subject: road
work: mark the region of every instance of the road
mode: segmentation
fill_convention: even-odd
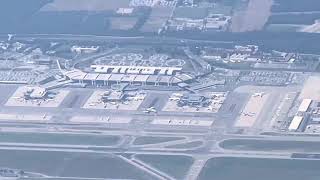
[[[152,45],[156,45],[179,46],[184,46],[188,44],[216,45],[217,44],[233,44],[233,41],[226,41],[204,40],[197,40],[185,38],[166,37],[150,35],[151,36],[130,36],[126,37],[122,36],[107,36],[87,35],[83,35],[61,34],[20,34],[15,36],[15,40],[20,41],[28,41],[32,40],[41,41],[59,41],[63,42],[67,41],[82,42],[80,41],[94,42],[98,45],[107,43],[126,44]],[[0,39],[6,40],[9,37],[6,35],[0,35]]]

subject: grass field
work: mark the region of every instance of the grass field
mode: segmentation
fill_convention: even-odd
[[[274,4],[272,8],[272,12],[298,12],[315,11],[320,11],[320,1],[318,0],[274,0]]]
[[[0,160],[0,167],[4,167],[45,174],[50,176],[67,177],[101,178],[106,179],[130,179],[149,180],[154,178],[144,172],[113,155],[108,155],[88,153],[60,152],[31,151],[4,150],[0,150],[1,157]]]
[[[199,180],[215,180],[213,179],[222,180],[272,180],[270,179],[279,180],[302,180],[300,179],[309,180],[318,180],[320,176],[320,172],[318,168],[320,164],[320,161],[301,160],[281,159],[273,159],[251,158],[222,157],[220,158],[216,158],[210,159],[202,170],[200,174]]]
[[[111,136],[107,135],[105,136],[95,135],[73,134],[66,134],[44,133],[27,133],[5,132],[0,132],[0,143],[25,143],[46,144],[56,144],[77,145],[88,145],[107,146],[114,145],[118,143],[120,139],[120,137],[116,136]]]
[[[140,154],[135,156],[135,157],[149,165],[177,179],[184,179],[186,174],[188,171],[193,162],[194,161],[192,157],[187,156],[175,155],[152,155]]]
[[[267,23],[268,24],[296,24],[309,25],[314,24],[315,20],[320,19],[320,13],[312,13],[308,14],[288,14],[272,15],[269,19]]]
[[[137,138],[136,138],[134,142],[132,143],[135,145],[141,145],[156,144],[166,142],[180,140],[185,138],[181,137],[164,137],[148,136],[142,136]]]
[[[265,140],[243,139],[229,139],[231,140],[226,140],[221,143],[220,144],[221,147],[227,149],[233,150],[250,151],[275,151],[296,152],[320,152],[320,142],[306,141],[279,141]]]
[[[165,147],[167,148],[181,149],[196,148],[202,145],[204,143],[201,141],[194,141],[190,142],[181,144],[172,145],[168,146]]]

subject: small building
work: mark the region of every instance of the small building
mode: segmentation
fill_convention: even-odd
[[[303,119],[303,116],[294,116],[294,117],[289,126],[288,130],[291,131],[297,131],[302,123]]]
[[[299,107],[298,111],[299,113],[303,113],[307,112],[307,111],[309,108],[312,102],[312,99],[303,99],[303,100]]]

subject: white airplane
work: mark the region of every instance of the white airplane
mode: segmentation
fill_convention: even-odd
[[[216,98],[224,97],[224,94],[218,93],[215,93],[211,94],[211,96],[213,99]]]
[[[89,106],[96,106],[96,104],[94,103],[89,103]]]
[[[39,107],[41,105],[41,101],[38,101],[37,104]]]
[[[216,110],[216,108],[211,106],[210,106],[206,109],[210,111]]]
[[[118,105],[117,104],[116,102],[112,102],[111,100],[110,104],[114,105]]]
[[[146,109],[142,112],[147,113],[151,113],[152,112],[157,113],[157,109],[156,111],[155,107],[151,107]]]
[[[136,101],[143,100],[146,98],[143,96],[135,96],[133,99]]]
[[[180,97],[170,97],[169,100],[172,101],[179,101],[180,99]]]
[[[54,99],[49,99],[51,98],[45,100],[48,102],[50,102],[56,100]]]
[[[102,119],[108,122],[110,122],[110,117],[105,117],[107,118],[104,118]]]
[[[287,96],[286,95],[285,100],[291,100],[291,98]]]
[[[13,97],[11,98],[15,99],[19,101],[25,101],[25,98],[23,97]]]
[[[184,95],[180,93],[173,93],[172,96],[175,97],[182,97]]]
[[[248,113],[244,112],[243,115],[246,116],[250,116],[251,117],[255,115],[255,113],[251,113],[251,112]]]
[[[8,34],[8,41],[11,41],[13,39],[14,35],[12,34]]]
[[[122,104],[127,105],[129,105],[129,102],[128,101],[124,101],[123,103],[122,101]]]
[[[262,96],[266,93],[263,92],[259,92],[261,93],[255,93],[251,96],[256,97],[264,97]]]
[[[140,100],[144,100],[144,96],[136,96],[132,97],[128,97],[127,99],[130,100],[139,101]]]

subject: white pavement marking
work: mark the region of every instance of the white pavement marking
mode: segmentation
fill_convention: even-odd
[[[199,126],[210,127],[213,123],[213,121],[198,120],[186,119],[185,120],[170,118],[159,118],[152,121],[152,124],[161,125],[181,126]]]
[[[110,117],[104,116],[73,116],[69,121],[73,123],[96,123],[113,124],[111,123],[118,124],[127,124],[131,122],[131,118],[129,117],[122,117],[114,116]]]
[[[52,117],[53,116],[48,116],[44,114],[45,115],[33,114],[24,115],[22,114],[0,114],[0,121],[12,120],[13,121],[49,121]]]

